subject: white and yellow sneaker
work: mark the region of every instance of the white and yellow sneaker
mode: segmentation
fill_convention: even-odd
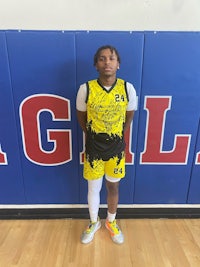
[[[81,237],[81,242],[84,244],[86,244],[92,241],[94,237],[94,235],[99,228],[101,227],[101,223],[99,217],[97,222],[90,222],[90,223],[86,229],[83,233]]]
[[[116,220],[112,221],[114,222],[108,222],[110,221],[106,220],[105,225],[106,227],[110,233],[110,235],[113,241],[114,242],[118,244],[122,244],[124,241],[124,236],[122,232],[116,222]]]

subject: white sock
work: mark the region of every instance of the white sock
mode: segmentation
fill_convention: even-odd
[[[88,180],[88,202],[90,218],[91,222],[97,222],[98,218],[99,207],[100,203],[100,192],[102,187],[103,177],[102,178],[95,180]]]
[[[114,221],[116,217],[116,213],[113,214],[108,211],[107,212],[107,219],[109,222],[113,222]]]

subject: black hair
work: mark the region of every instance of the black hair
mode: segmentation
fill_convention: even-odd
[[[117,59],[120,64],[121,61],[120,56],[116,48],[110,45],[105,45],[100,47],[99,47],[94,56],[94,66],[95,66],[98,60],[100,54],[102,50],[109,49],[111,49],[109,50],[113,53],[114,51],[117,56]]]

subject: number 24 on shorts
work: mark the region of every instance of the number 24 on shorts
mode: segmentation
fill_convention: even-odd
[[[123,172],[122,168],[114,168],[114,173],[117,174],[122,173]]]

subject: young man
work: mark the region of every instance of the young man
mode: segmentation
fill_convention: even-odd
[[[118,51],[110,45],[99,47],[94,57],[94,64],[99,74],[98,79],[89,81],[81,85],[78,92],[76,101],[77,115],[78,121],[85,134],[86,139],[83,176],[88,180],[88,202],[90,218],[90,223],[82,235],[81,240],[84,244],[91,242],[96,231],[101,227],[101,223],[98,214],[100,202],[100,193],[102,186],[103,176],[105,175],[106,182],[108,211],[105,226],[109,230],[112,240],[116,243],[120,244],[124,242],[124,237],[116,222],[116,217],[119,195],[119,182],[125,175],[125,158],[124,151],[125,149],[124,134],[130,125],[137,105],[136,94],[133,85],[123,80],[115,77],[120,65],[120,57]]]

